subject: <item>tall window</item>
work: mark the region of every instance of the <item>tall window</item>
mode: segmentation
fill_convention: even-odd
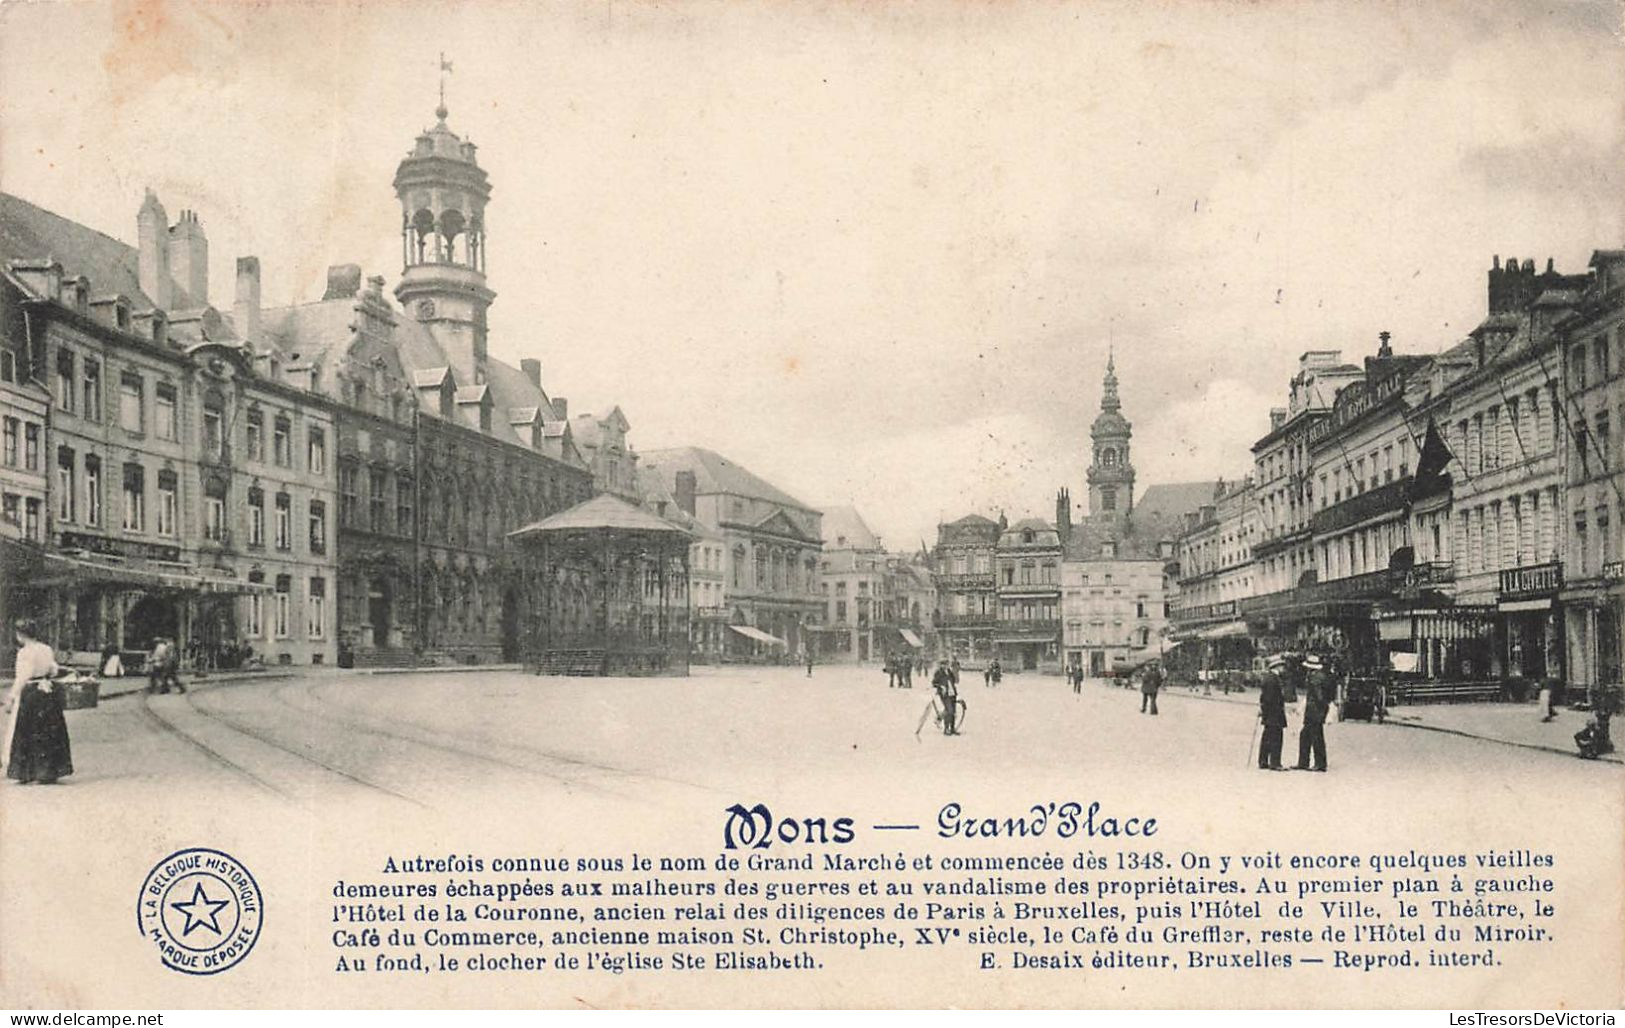
[[[318,500],[310,500],[308,515],[309,541],[309,551],[314,554],[325,554],[326,542],[326,519],[325,502]]]
[[[176,440],[178,436],[177,413],[177,397],[175,385],[168,383],[160,383],[155,386],[155,416],[154,431],[157,438],[163,440]]]
[[[326,453],[325,436],[323,429],[313,426],[308,429],[308,471],[314,475],[325,474],[325,457]]]
[[[313,577],[308,582],[307,607],[307,637],[312,640],[325,638],[326,604],[325,578]]]
[[[12,417],[4,417],[3,422],[3,459],[6,466],[14,467],[18,465],[21,424],[19,419]]]
[[[274,419],[273,440],[273,458],[276,465],[286,467],[291,466],[291,421],[284,415],[279,415]]]
[[[76,456],[74,450],[65,446],[58,449],[56,488],[58,493],[58,505],[57,516],[59,520],[69,522],[75,521],[76,467]]]
[[[253,487],[248,490],[247,498],[249,518],[249,532],[248,545],[256,547],[263,547],[265,542],[265,518],[263,490],[258,487]]]
[[[414,533],[413,512],[414,514],[413,496],[414,484],[412,479],[397,477],[396,486],[396,526],[399,533],[405,535]]]
[[[290,637],[291,611],[291,575],[278,575],[275,582],[273,621],[273,632],[278,639]]]
[[[98,421],[103,419],[101,367],[99,360],[86,357],[83,364],[82,396],[83,400],[83,415],[87,420]]]
[[[222,542],[226,541],[227,505],[227,492],[225,480],[212,477],[205,484],[205,507],[204,534],[207,539]]]
[[[372,469],[370,473],[369,508],[369,529],[374,532],[382,532],[387,530],[388,488],[387,473],[380,469]]]
[[[264,596],[256,590],[248,595],[245,623],[245,634],[251,638],[262,638],[264,633]],[[264,584],[264,573],[259,571],[251,571],[248,576],[248,582],[255,584]]]
[[[140,464],[128,463],[123,466],[123,516],[122,527],[128,531],[139,532],[144,531],[145,519],[144,470]]]
[[[141,376],[133,372],[123,372],[120,377],[119,420],[121,428],[131,432],[141,432],[143,428],[143,386]]]
[[[39,425],[34,423],[27,423],[24,427],[24,466],[27,471],[39,471],[41,459],[41,430]]]
[[[263,412],[258,408],[254,408],[247,411],[246,426],[246,441],[247,459],[254,461],[264,461],[264,439]]]
[[[177,531],[178,499],[178,480],[176,474],[169,470],[161,470],[157,477],[156,533],[162,536],[174,536]]]
[[[205,454],[217,458],[222,457],[224,441],[224,401],[222,395],[211,389],[203,401],[202,429],[203,435],[202,441]]]
[[[84,459],[85,491],[85,524],[98,527],[102,522],[102,487],[101,464],[99,457],[93,454],[87,454]]]
[[[291,548],[291,497],[286,493],[279,493],[275,499],[275,520],[274,535],[276,549],[287,550]]]
[[[358,470],[353,464],[341,463],[339,472],[340,486],[340,524],[346,526],[356,526],[358,514]]]
[[[24,537],[29,540],[36,541],[42,541],[42,505],[39,499],[30,497],[25,500],[25,508]]]
[[[0,348],[0,382],[14,383],[18,380],[16,355],[9,349]]]
[[[59,350],[57,357],[56,392],[56,404],[64,412],[72,413],[75,409],[75,358],[72,352],[64,348]]]

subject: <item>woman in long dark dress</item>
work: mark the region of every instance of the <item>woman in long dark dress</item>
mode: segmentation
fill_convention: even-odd
[[[38,640],[38,633],[32,621],[21,618],[14,626],[17,644],[16,673],[12,690],[6,766],[7,776],[23,784],[34,782],[51,784],[73,772],[69,739],[65,720],[62,688],[51,680],[58,670],[51,648]]]

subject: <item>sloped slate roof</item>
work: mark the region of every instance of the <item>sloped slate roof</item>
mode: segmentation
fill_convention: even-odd
[[[346,297],[291,306],[263,309],[261,317],[262,333],[265,341],[273,344],[293,358],[318,364],[335,348],[342,350],[355,337],[355,297]]]
[[[1213,503],[1216,485],[1214,481],[1157,484],[1149,486],[1134,503],[1132,518],[1149,520],[1171,518],[1177,521],[1183,514],[1197,510],[1204,505]]]
[[[601,529],[666,533],[674,535],[689,535],[686,531],[674,523],[605,492],[575,506],[512,532],[510,536],[518,537],[557,532]]]
[[[879,549],[879,540],[855,508],[847,504],[824,507],[821,525],[825,549],[843,549],[872,550]]]
[[[0,192],[0,261],[51,258],[60,262],[67,276],[83,276],[88,279],[92,296],[124,294],[137,310],[154,308],[154,301],[141,288],[139,280],[138,251],[132,246],[7,193]],[[193,298],[172,277],[170,310],[184,310],[198,306]]]
[[[764,500],[810,513],[817,513],[816,509],[713,451],[697,447],[680,447],[643,452],[642,457],[643,466],[658,469],[664,478],[674,476],[676,471],[689,470],[695,472],[697,493],[724,493]]]

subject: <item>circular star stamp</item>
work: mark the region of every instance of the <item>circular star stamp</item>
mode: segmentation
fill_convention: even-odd
[[[238,964],[250,952],[259,936],[263,920],[263,902],[260,888],[252,875],[238,860],[219,850],[198,847],[180,850],[160,860],[144,880],[137,902],[137,921],[142,935],[158,949],[163,964],[170,969],[193,975],[216,974]]]

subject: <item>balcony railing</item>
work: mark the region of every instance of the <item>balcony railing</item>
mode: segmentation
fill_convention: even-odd
[[[1238,609],[1243,615],[1302,604],[1377,599],[1390,597],[1404,599],[1415,598],[1423,590],[1437,587],[1454,581],[1454,566],[1448,562],[1419,563],[1409,568],[1387,568],[1358,575],[1307,584],[1296,588],[1244,599],[1238,602]]]
[[[991,627],[998,620],[996,615],[991,613],[973,613],[971,614],[941,614],[936,617],[936,624],[940,627]]]
[[[958,589],[969,588],[993,588],[995,584],[995,578],[992,572],[984,573],[966,573],[938,574],[934,576],[938,588]]]
[[[1387,512],[1401,510],[1409,503],[1412,478],[1407,476],[1358,494],[1315,513],[1311,520],[1311,529],[1316,536],[1335,531]]]

